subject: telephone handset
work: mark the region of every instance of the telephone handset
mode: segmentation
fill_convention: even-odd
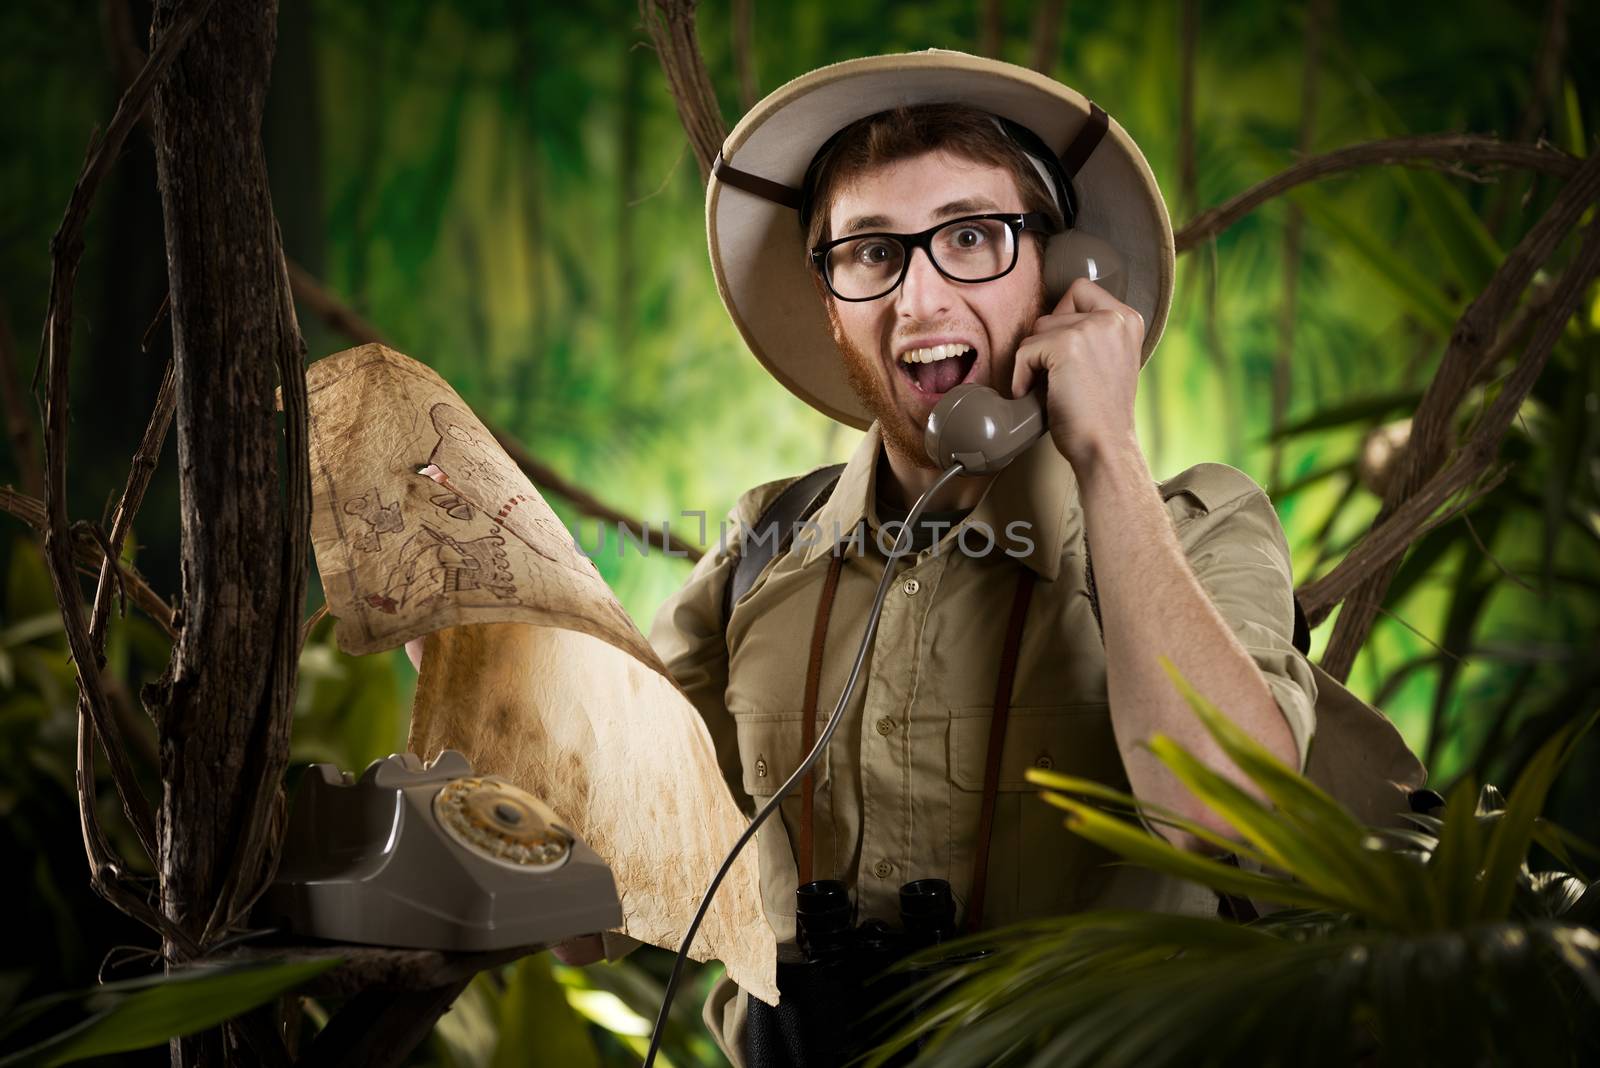
[[[990,387],[970,383],[956,386],[946,393],[929,415],[925,433],[925,447],[930,458],[944,470],[959,464],[968,475],[997,473],[1028,448],[1048,429],[1044,400],[1040,393],[1030,392],[1017,399],[1006,399]]]

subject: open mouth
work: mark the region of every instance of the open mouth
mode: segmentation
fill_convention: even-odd
[[[977,355],[975,349],[957,344],[947,344],[925,349],[912,350],[902,355],[897,364],[900,373],[907,378],[918,393],[934,399],[966,380],[975,366]]]

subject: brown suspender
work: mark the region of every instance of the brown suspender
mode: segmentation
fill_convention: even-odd
[[[969,933],[977,931],[981,923],[986,885],[990,842],[1003,745],[1021,636],[1034,582],[1034,572],[1024,567],[1019,576],[998,673],[987,751],[983,792],[970,895],[966,913],[966,929]]]
[[[804,760],[815,743],[818,694],[828,622],[844,558],[842,553],[835,553],[831,560],[820,598],[813,631],[805,688],[801,725],[800,760]],[[802,780],[802,802],[799,833],[798,883],[802,885],[811,881],[813,864],[814,771],[808,771]]]
[[[998,672],[986,758],[984,782],[970,896],[966,914],[967,931],[976,931],[981,922],[986,886],[989,849],[1004,740],[1022,632],[1035,580],[1035,573],[1024,567],[1018,579]],[[819,601],[813,629],[801,721],[800,760],[808,754],[815,743],[818,693],[827,628],[843,562],[843,554],[833,555]],[[812,881],[814,846],[814,777],[810,771],[803,779],[797,865],[799,885]]]

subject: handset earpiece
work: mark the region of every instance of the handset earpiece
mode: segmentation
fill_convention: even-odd
[[[1018,399],[1007,399],[988,386],[969,383],[956,386],[946,393],[929,415],[925,433],[925,447],[931,459],[943,470],[960,464],[968,475],[997,473],[1025,450],[1048,429],[1044,400],[1040,394],[1031,392]]]
[[[995,115],[995,122],[1035,168],[1054,201],[1063,229],[1047,238],[1043,254],[1042,273],[1048,306],[1053,308],[1077,278],[1087,278],[1104,288],[1119,301],[1126,302],[1127,274],[1124,258],[1108,241],[1080,230],[1081,206],[1071,175],[1063,167],[1062,159],[1031,129],[1010,119]]]
[[[1119,302],[1126,302],[1127,274],[1122,255],[1106,240],[1077,229],[1069,229],[1049,237],[1045,250],[1042,269],[1048,307],[1053,308],[1076,279],[1087,278],[1104,288]]]

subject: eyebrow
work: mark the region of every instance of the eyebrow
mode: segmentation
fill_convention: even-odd
[[[962,215],[992,212],[1000,210],[994,202],[984,197],[970,197],[948,202],[932,212],[935,219],[954,217]],[[890,223],[890,219],[884,215],[864,215],[850,219],[839,231],[840,237],[865,230],[885,229]]]

